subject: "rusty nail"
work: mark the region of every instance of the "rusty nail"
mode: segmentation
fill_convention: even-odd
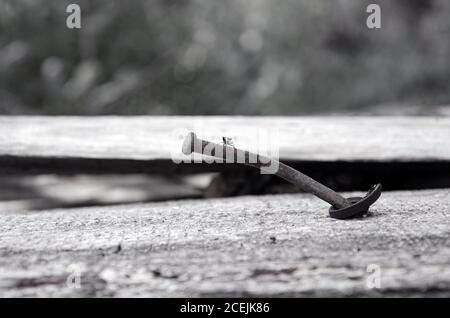
[[[375,202],[381,194],[381,184],[373,186],[364,197],[355,197],[347,199],[329,188],[308,176],[285,164],[261,155],[238,149],[227,144],[219,144],[197,138],[196,133],[190,132],[185,138],[182,148],[184,154],[189,155],[194,152],[204,155],[206,146],[211,152],[207,154],[226,161],[225,153],[233,153],[233,158],[245,158],[244,164],[258,168],[263,169],[273,163],[277,164],[279,168],[275,174],[291,183],[302,190],[313,194],[332,205],[329,210],[330,216],[334,218],[343,219],[362,215],[368,211],[369,206]],[[247,160],[252,157],[260,159],[253,163]],[[221,155],[215,153],[218,149]]]

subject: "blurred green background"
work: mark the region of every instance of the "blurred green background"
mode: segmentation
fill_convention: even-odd
[[[350,0],[286,0],[282,1],[246,0],[221,1],[217,0],[171,1],[116,0],[76,1],[32,0],[0,0],[0,114],[63,114],[79,115],[122,114],[179,115],[192,114],[210,115],[218,114],[269,115],[286,114],[337,113],[399,108],[402,112],[418,104],[425,111],[433,106],[450,104],[450,0],[386,0],[372,1]],[[366,26],[366,8],[369,3],[378,3],[382,9],[382,29],[370,31]],[[82,28],[78,30],[66,28],[66,6],[70,3],[80,4],[82,11]]]

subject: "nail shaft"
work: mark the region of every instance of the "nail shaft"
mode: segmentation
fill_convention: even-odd
[[[191,132],[186,137],[183,144],[183,153],[188,155],[194,152],[205,155],[209,155],[213,157],[221,159],[225,161],[232,152],[234,158],[245,158],[244,164],[261,169],[272,166],[274,163],[279,167],[275,174],[293,184],[302,190],[313,194],[337,208],[341,209],[350,206],[349,202],[343,197],[331,189],[320,183],[308,176],[298,171],[287,165],[270,158],[232,147],[224,144],[220,144],[204,140],[197,138],[195,134]],[[250,158],[257,158],[251,162]]]

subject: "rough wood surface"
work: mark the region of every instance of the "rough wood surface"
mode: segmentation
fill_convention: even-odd
[[[2,215],[0,225],[0,296],[249,296],[354,296],[401,295],[410,296],[425,295],[450,296],[450,194],[448,189],[439,190],[388,192],[375,204],[369,217],[346,221],[335,220],[328,217],[326,204],[307,194],[246,197],[223,199],[172,201],[164,203],[137,204],[92,208],[85,208],[34,213]],[[380,267],[381,289],[371,289],[366,286],[371,274],[366,271],[370,263]],[[74,265],[81,269],[81,288],[69,288],[66,283]]]
[[[109,117],[0,117],[0,158],[20,158],[24,157],[47,158],[120,159],[145,160],[170,160],[172,151],[181,152],[181,131],[195,130],[200,137],[211,137],[220,142],[222,136],[233,137],[237,147],[248,147],[249,139],[259,130],[261,134],[270,130],[279,134],[272,136],[280,149],[280,156],[282,160],[347,161],[367,160],[376,161],[411,161],[450,160],[450,117],[260,117]]]

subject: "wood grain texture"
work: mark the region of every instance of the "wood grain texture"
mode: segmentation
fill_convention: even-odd
[[[171,200],[191,198],[197,198],[202,196],[201,186],[195,185],[190,182],[190,178],[166,178],[154,175],[134,175],[83,175],[67,176],[55,175],[21,176],[0,176],[0,214],[36,210],[46,210],[58,208],[67,208],[87,206],[101,206],[128,203]],[[204,178],[203,185],[208,182],[207,176],[197,176],[197,179]]]
[[[307,194],[289,195],[274,195],[220,199],[175,201],[163,203],[136,204],[3,215],[0,224],[0,296],[206,296],[418,296],[450,296],[450,225],[448,211],[450,200],[449,189],[437,190],[386,192],[373,207],[371,215],[365,218],[345,221],[335,220],[327,217],[327,204]],[[369,275],[367,268],[371,263],[380,268],[381,288],[372,290],[366,286]],[[66,281],[74,263],[81,268],[81,289],[67,288]]]
[[[281,160],[320,161],[450,161],[450,118],[416,117],[176,117],[112,117],[0,117],[0,158],[62,158],[103,159],[145,160],[169,160],[173,157],[182,158],[181,147],[183,133],[194,129],[199,137],[220,141],[222,136],[232,137],[237,147],[242,147],[248,149],[249,145],[264,144],[265,133],[270,133],[270,141],[279,148]]]

